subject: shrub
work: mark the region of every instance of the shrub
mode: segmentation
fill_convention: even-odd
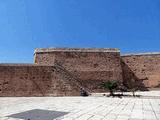
[[[103,88],[109,90],[110,94],[110,96],[114,96],[114,91],[118,86],[118,85],[117,81],[112,81],[114,80],[110,81],[111,80],[104,82],[103,81],[102,86]]]

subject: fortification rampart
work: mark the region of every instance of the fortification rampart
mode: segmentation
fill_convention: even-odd
[[[63,80],[60,78],[62,78],[61,74],[58,74],[54,69],[52,66],[48,66],[32,64],[1,64],[0,67],[0,96],[56,96],[75,95],[79,95],[79,92],[77,86],[75,86],[75,83],[71,82],[70,83],[67,79]]]
[[[152,88],[155,87],[159,87],[160,83],[160,53],[156,53],[158,52],[154,53],[145,53],[133,54],[123,55],[121,56],[122,60],[123,78],[124,83],[127,83],[132,80],[136,80],[139,85],[141,84],[143,86]]]
[[[49,65],[53,65],[57,64],[64,68],[64,69],[70,73],[75,77],[81,81],[81,85],[86,87],[94,92],[98,92],[100,85],[103,81],[112,80],[117,80],[122,81],[122,71],[120,61],[120,51],[117,49],[78,49],[74,48],[70,49],[66,49],[62,48],[64,49],[36,49],[35,52],[35,63],[38,64]]]
[[[99,92],[103,90],[100,87],[100,85],[103,81],[110,80],[118,80],[122,81],[122,72],[120,62],[120,53],[118,49],[62,49],[35,49],[35,64],[0,64],[0,96],[54,96],[75,95],[79,95],[81,87],[85,89],[90,92]]]
[[[84,88],[89,92],[103,92],[103,89],[99,87],[101,83],[108,80],[113,80],[122,81],[126,85],[130,87],[138,87],[144,90],[145,89],[155,87],[160,87],[160,53],[154,53],[136,54],[124,55],[120,56],[120,51],[117,49],[93,49],[89,48],[85,49],[71,48],[73,49],[63,48],[52,48],[48,49],[36,49],[34,54],[35,56],[34,60],[35,64],[0,64],[0,96],[66,96],[80,95],[80,88]]]

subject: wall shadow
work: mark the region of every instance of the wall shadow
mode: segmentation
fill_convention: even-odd
[[[123,85],[128,89],[133,89],[143,91],[148,91],[148,88],[144,85],[143,81],[148,79],[149,78],[142,79],[138,78],[135,74],[130,68],[124,61],[125,60],[121,59],[122,73],[123,81]]]
[[[69,113],[67,112],[56,111],[44,110],[38,109],[35,109],[31,110],[15,114],[13,114],[6,117],[17,118],[27,120],[51,120],[55,119],[59,117],[61,117]]]

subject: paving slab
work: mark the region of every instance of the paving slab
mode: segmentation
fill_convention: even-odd
[[[155,98],[160,99],[160,90],[153,90],[149,91],[135,91],[135,96],[138,96],[142,98]],[[109,95],[109,92],[105,92],[107,93],[91,93],[92,96],[98,96],[96,97],[105,96]],[[123,98],[124,96],[129,97],[133,97],[133,93],[131,92],[123,92],[123,96],[124,94]],[[122,94],[122,92],[115,92],[115,94]]]
[[[0,97],[0,120],[160,120],[160,99],[142,98],[132,98],[134,97],[127,98],[123,98],[101,97],[96,97],[90,96],[92,97]]]

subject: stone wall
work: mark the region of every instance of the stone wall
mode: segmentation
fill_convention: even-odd
[[[123,78],[125,84],[126,84],[132,81],[136,81],[136,86],[138,86],[145,89],[146,88],[150,87],[151,88],[155,87],[159,85],[160,85],[160,54],[158,53],[147,53],[145,54],[137,54],[125,55],[121,57],[122,59]]]
[[[0,96],[55,96],[74,95],[79,95],[79,91],[76,86],[71,83],[68,82],[70,81],[65,81],[61,79],[61,75],[56,73],[51,66],[40,66],[32,64],[1,64],[0,67]]]
[[[99,92],[104,90],[100,88],[100,84],[104,81],[111,80],[118,80],[122,81],[122,72],[120,62],[120,52],[116,49],[59,49],[47,49],[47,51],[39,49],[40,50],[35,52],[35,64],[0,64],[0,96],[67,96],[71,96],[80,95],[80,88],[84,88],[87,92]]]
[[[118,50],[114,49],[113,50],[109,49],[102,50],[97,48],[95,52],[94,49],[80,49],[72,50],[68,49],[62,50],[57,49],[54,51],[51,50],[47,51],[35,52],[35,64],[0,64],[0,96],[67,96],[71,96],[80,95],[80,89],[83,88],[88,92],[99,92],[104,90],[100,88],[100,84],[104,81],[111,80],[117,80],[122,81],[122,71],[120,61],[120,54]]]
[[[147,88],[160,87],[160,53],[137,54],[127,55],[120,56],[120,51],[117,49],[65,49],[36,49],[34,54],[35,56],[34,61],[36,62],[33,64],[0,64],[0,96],[71,96],[80,95],[80,88],[84,88],[87,92],[100,92],[104,91],[100,86],[101,83],[108,80],[113,80],[122,81],[129,88],[134,88],[138,87],[142,90],[147,90]]]
[[[120,54],[119,50],[115,49],[37,49],[35,52],[35,63],[38,64],[53,65],[57,64],[64,68],[67,71],[72,74],[73,77],[81,82],[80,84],[86,88],[92,90],[92,92],[98,92],[100,89],[100,85],[103,81],[112,80],[117,80],[122,81],[122,71],[120,61]],[[87,84],[90,83],[92,84]]]

